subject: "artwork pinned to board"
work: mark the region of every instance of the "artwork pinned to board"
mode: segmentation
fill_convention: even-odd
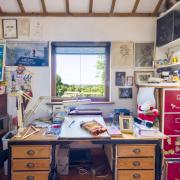
[[[148,43],[135,43],[135,67],[142,68],[153,68],[154,52],[154,43],[152,42]]]
[[[146,83],[148,83],[148,79],[151,77],[153,77],[154,73],[153,71],[135,71],[134,78],[135,76],[135,81],[136,85],[140,85]]]
[[[115,85],[118,86],[124,86],[125,84],[125,79],[126,73],[124,72],[116,72],[115,75]]]
[[[132,98],[132,88],[119,88],[119,98]]]
[[[6,66],[16,66],[20,65],[27,66],[48,66],[49,48],[49,43],[47,42],[40,42],[16,41],[7,41],[6,46]]]
[[[6,74],[6,78],[8,85],[7,89],[7,93],[8,93],[12,94],[18,92],[16,91],[21,90],[27,93],[31,96],[32,96],[32,89],[31,85],[32,79],[32,73],[23,66],[21,65],[19,65],[16,70],[10,70],[9,72],[7,68]]]
[[[17,30],[17,19],[2,19],[3,31],[3,38],[8,39],[13,39],[18,37]]]
[[[112,42],[111,47],[112,60],[111,64],[112,68],[120,68],[124,67],[128,68],[129,67],[133,67],[133,42]]]
[[[1,43],[3,44],[0,43],[0,81],[3,81],[4,67],[5,51],[5,44]]]

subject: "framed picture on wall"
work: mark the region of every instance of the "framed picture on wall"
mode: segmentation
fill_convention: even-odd
[[[16,66],[20,65],[27,66],[48,66],[49,54],[49,43],[47,42],[42,42],[24,41],[7,41],[6,44],[6,66]]]
[[[3,31],[3,38],[7,39],[11,39],[19,37],[17,35],[17,19],[2,19]]]
[[[1,43],[0,44],[0,81],[3,81],[4,70],[4,66],[5,54],[5,44]]]
[[[132,88],[119,88],[119,98],[132,98]]]
[[[126,84],[125,82],[126,86],[133,86],[133,81],[134,77],[132,76],[127,76],[126,79]]]
[[[140,68],[153,68],[154,52],[154,42],[151,42],[147,43],[135,43],[134,61],[135,67]]]
[[[115,85],[118,86],[124,86],[125,84],[125,82],[126,78],[125,80],[126,73],[124,72],[116,72],[115,75]]]
[[[134,78],[135,76],[135,81],[136,85],[140,85],[144,83],[148,83],[148,79],[151,77],[153,77],[154,73],[153,71],[135,71]]]

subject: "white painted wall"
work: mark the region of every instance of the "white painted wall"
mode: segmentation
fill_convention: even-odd
[[[32,25],[36,21],[42,22],[42,37],[35,37],[31,35],[29,38],[20,38],[17,40],[28,40],[63,41],[139,41],[143,42],[150,41],[154,41],[155,37],[156,27],[156,19],[154,18],[109,18],[92,17],[84,18],[80,18],[76,17],[72,18],[66,17],[62,18],[56,17],[50,17],[46,18],[38,17],[29,18]],[[130,108],[134,112],[136,112],[136,88],[134,87],[133,95],[133,99],[125,100],[120,100],[118,97],[118,87],[115,87],[114,83],[114,79],[115,71],[121,71],[121,69],[111,69],[111,100],[116,103],[113,105],[98,105],[97,108],[101,107],[105,115],[111,112],[113,108]],[[40,67],[42,68],[27,68],[33,71],[35,75],[33,82],[33,92],[35,97],[42,95],[51,95],[50,88],[51,85],[50,80],[50,67],[46,68]],[[134,69],[122,69],[122,71],[126,71],[128,75],[134,75]],[[12,111],[12,104],[10,98],[8,101],[8,111],[11,115]],[[94,107],[96,105],[90,105]]]

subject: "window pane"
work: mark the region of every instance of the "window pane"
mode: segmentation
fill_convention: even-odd
[[[78,96],[79,97],[104,97],[105,95],[105,55],[82,55],[58,54],[60,55],[56,55],[56,73],[57,77],[56,86],[56,94],[65,98],[69,98]]]

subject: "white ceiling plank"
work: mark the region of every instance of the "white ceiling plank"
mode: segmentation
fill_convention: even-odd
[[[22,0],[22,2],[24,6],[25,12],[43,12],[42,5],[40,0]]]
[[[128,13],[132,12],[132,10],[134,6],[135,0],[117,0],[114,11],[115,12],[120,13],[118,12],[125,13],[123,12],[127,13],[130,12]]]
[[[70,12],[72,12],[73,14],[73,12],[88,13],[89,11],[89,0],[69,0]]]
[[[98,13],[109,13],[111,9],[112,0],[94,0],[93,3],[93,12]]]
[[[46,8],[48,12],[65,12],[66,11],[65,0],[45,0]]]
[[[0,5],[2,9],[3,12],[20,12],[20,9],[18,4],[16,0],[0,0]]]
[[[155,8],[159,0],[141,0],[139,3],[139,4],[136,11],[138,13],[139,12],[140,13],[145,12],[149,13],[147,12],[153,12],[153,11]]]

